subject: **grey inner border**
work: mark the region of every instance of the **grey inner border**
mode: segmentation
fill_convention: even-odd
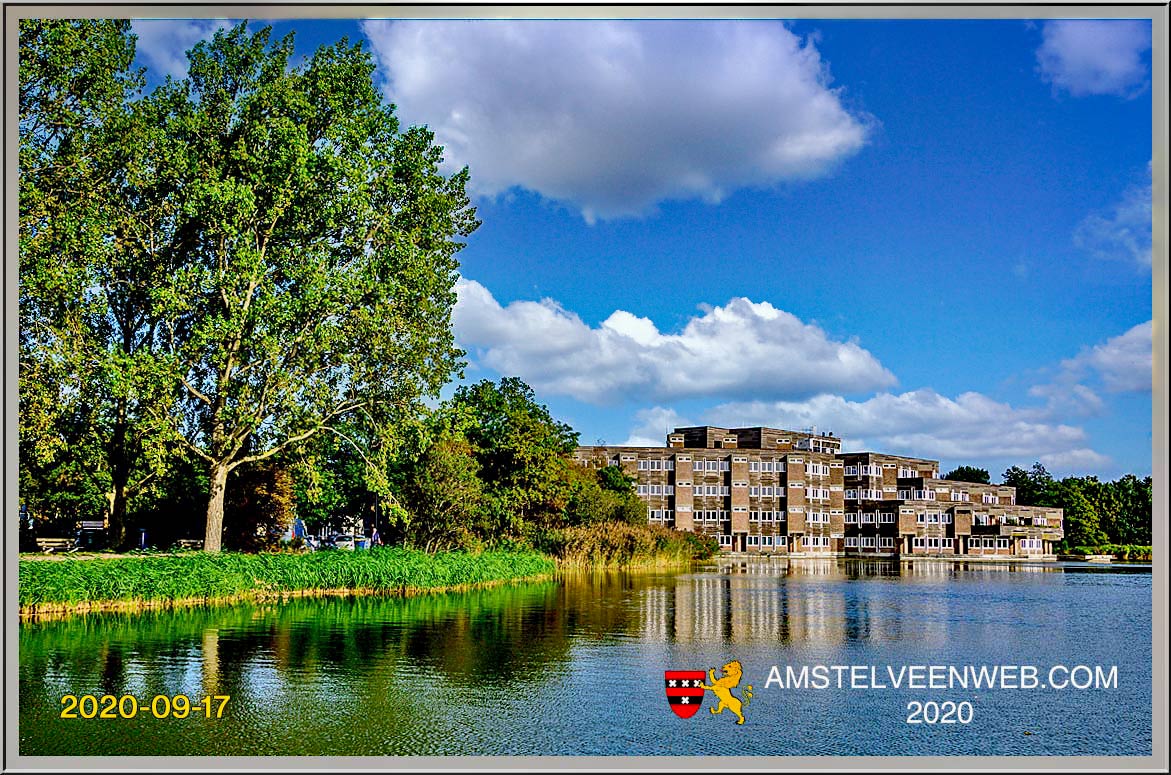
[[[824,6],[750,5],[672,6],[668,5],[562,6],[516,5],[478,6],[442,5],[60,5],[4,4],[5,143],[4,342],[4,515],[15,514],[18,508],[17,477],[17,303],[17,213],[18,20],[33,17],[222,18],[300,19],[351,18],[737,18],[982,19],[1135,18],[1152,20],[1153,374],[1152,413],[1153,540],[1152,631],[1152,756],[950,757],[924,755],[920,757],[576,757],[572,756],[362,757],[38,757],[18,755],[18,709],[17,522],[4,518],[4,771],[58,770],[262,770],[437,769],[441,770],[596,769],[631,771],[691,771],[722,768],[808,771],[822,769],[847,770],[1105,770],[1168,771],[1168,534],[1168,228],[1168,8],[1164,4],[1049,6],[1007,5],[828,5]]]

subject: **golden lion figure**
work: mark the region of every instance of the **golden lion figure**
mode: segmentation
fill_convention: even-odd
[[[721,667],[723,676],[717,680],[714,668],[709,669],[709,679],[713,685],[699,684],[701,688],[712,691],[719,700],[718,707],[709,709],[712,714],[722,713],[725,709],[730,710],[737,718],[737,724],[744,724],[744,717],[741,709],[747,705],[752,695],[752,685],[747,685],[743,692],[744,701],[732,694],[732,689],[738,686],[743,674],[742,667],[739,661],[734,660]]]

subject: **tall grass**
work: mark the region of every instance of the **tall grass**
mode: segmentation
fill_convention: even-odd
[[[552,560],[530,552],[439,553],[434,555],[414,550],[381,547],[363,551],[335,551],[306,554],[211,554],[199,552],[184,554],[103,559],[66,558],[58,560],[32,560],[19,562],[19,604],[22,610],[115,603],[162,604],[195,600],[216,600],[338,590],[397,591],[453,587],[546,574],[555,569]]]
[[[688,532],[677,531],[658,525],[633,525],[621,522],[601,522],[593,524],[548,531],[540,535],[534,542],[537,549],[557,559],[560,566],[567,567],[660,567],[686,565],[697,559],[707,559],[719,550],[714,538]]]

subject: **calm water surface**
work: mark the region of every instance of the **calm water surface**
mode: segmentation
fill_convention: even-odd
[[[934,755],[1151,754],[1151,578],[1148,566],[896,564],[830,560],[716,568],[681,574],[605,573],[462,593],[414,597],[307,600],[136,615],[102,615],[20,625],[20,753],[22,755],[367,755],[452,754]],[[1052,664],[1117,666],[1117,688],[1059,691],[1052,689],[823,690],[764,687],[771,667],[818,665],[1038,665],[1044,678]],[[232,695],[223,719],[59,719],[62,694],[134,694],[144,706],[157,694]],[[710,716],[714,698],[709,691],[698,716],[675,718],[664,697],[663,670],[716,667],[740,659],[754,692],[740,727],[729,714]],[[968,725],[907,725],[906,704],[913,700],[970,701],[975,715]]]

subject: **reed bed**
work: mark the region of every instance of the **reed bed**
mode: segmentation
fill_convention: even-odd
[[[381,547],[363,551],[334,551],[303,554],[281,553],[259,554],[212,554],[197,552],[98,560],[69,558],[58,561],[20,561],[18,597],[22,614],[63,608],[81,610],[116,607],[109,604],[168,605],[182,601],[217,602],[241,599],[355,592],[406,592],[468,587],[484,583],[550,574],[556,565],[548,558],[532,552],[430,553],[394,547]]]
[[[557,559],[559,566],[571,568],[644,567],[675,567],[689,565],[692,561],[710,558],[718,549],[714,539],[694,533],[677,531],[658,525],[634,525],[618,522],[603,522],[546,532],[535,543],[539,550]]]

